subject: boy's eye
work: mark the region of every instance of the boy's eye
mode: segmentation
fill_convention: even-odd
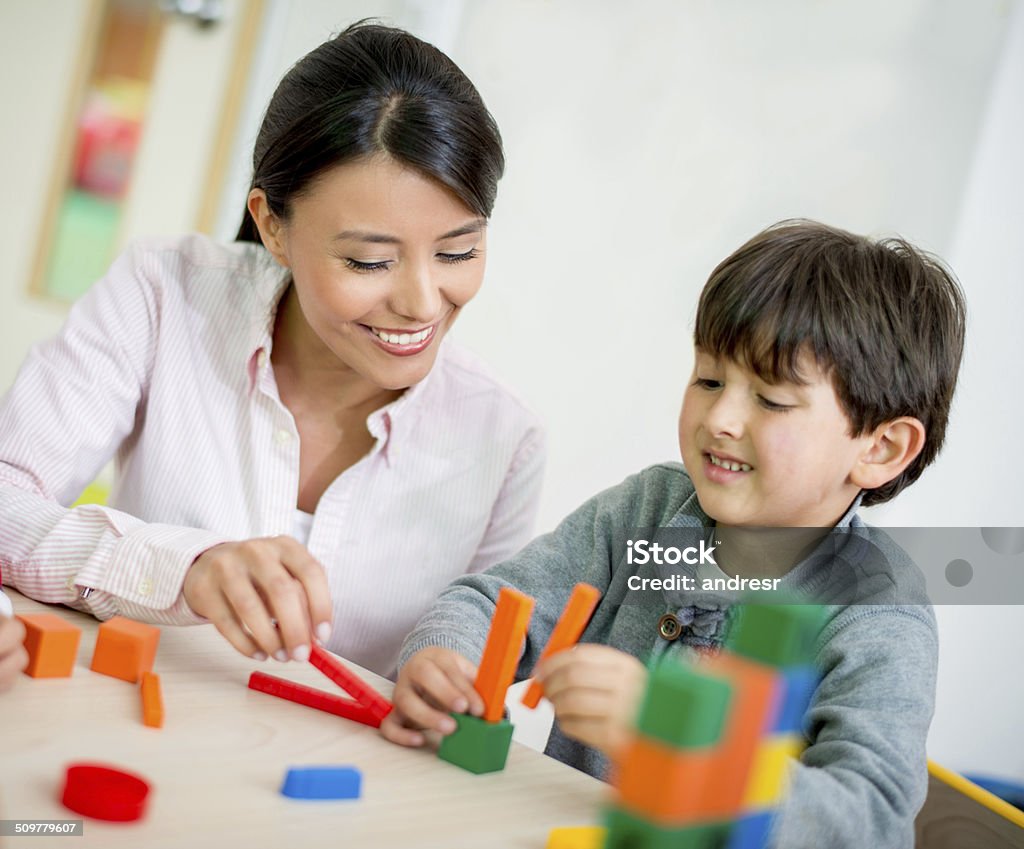
[[[722,387],[721,381],[705,378],[697,377],[694,382],[694,385],[707,390],[714,390]]]
[[[358,272],[368,272],[384,270],[389,266],[390,261],[363,262],[347,256],[344,260],[345,264],[351,269]]]
[[[792,405],[781,404],[773,401],[758,394],[758,401],[766,410],[786,412],[792,409]]]
[[[437,256],[441,261],[451,264],[456,264],[474,259],[480,254],[475,247],[463,253],[438,253]]]

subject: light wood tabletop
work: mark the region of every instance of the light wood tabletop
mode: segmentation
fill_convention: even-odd
[[[70,678],[36,679],[23,675],[0,699],[0,819],[33,820],[82,819],[61,805],[59,798],[68,763],[99,760],[142,775],[153,787],[145,818],[138,823],[114,824],[85,819],[83,838],[0,837],[0,846],[9,847],[219,847],[445,847],[516,847],[542,849],[552,827],[597,823],[606,793],[603,783],[514,742],[505,771],[478,777],[439,759],[433,751],[405,749],[386,742],[375,729],[247,689],[249,672],[260,670],[341,695],[341,690],[309,664],[258,662],[241,657],[211,626],[163,627],[154,669],[161,677],[166,717],[162,730],[143,726],[138,686],[89,670],[99,622],[90,617],[64,607],[42,605],[6,588],[18,613],[50,612],[83,628],[76,665]],[[289,766],[352,765],[363,771],[362,799],[347,801],[300,801],[283,797],[279,791]],[[391,683],[354,666],[381,694],[390,695]]]

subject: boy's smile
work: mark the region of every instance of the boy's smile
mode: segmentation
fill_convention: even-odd
[[[871,442],[871,435],[854,438],[830,380],[807,354],[799,359],[800,372],[808,383],[769,384],[736,362],[715,357],[697,349],[694,375],[685,393],[679,423],[681,456],[694,484],[702,509],[723,526],[752,526],[829,527],[839,521],[861,489],[849,477]]]

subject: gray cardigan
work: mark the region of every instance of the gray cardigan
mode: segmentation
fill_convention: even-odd
[[[823,676],[802,726],[809,744],[793,774],[791,788],[776,827],[775,845],[782,847],[912,847],[914,818],[924,799],[927,784],[925,742],[933,710],[937,660],[937,630],[920,571],[885,535],[866,526],[856,515],[857,502],[836,527],[843,532],[827,557],[811,556],[786,574],[781,587],[825,601],[840,599],[827,607],[827,622],[818,642],[816,662]],[[720,646],[737,609],[721,597],[629,590],[629,576],[658,577],[657,567],[625,565],[626,541],[643,528],[691,529],[698,534],[714,524],[701,509],[692,484],[681,464],[669,463],[651,467],[588,500],[551,533],[536,539],[513,558],[481,574],[461,576],[446,589],[404,642],[400,663],[425,646],[443,646],[479,661],[499,590],[509,585],[537,599],[516,678],[528,678],[575,583],[583,581],[597,587],[604,595],[580,642],[605,643],[647,661],[668,653]],[[563,735],[556,723],[546,749],[548,755],[603,779],[609,766],[602,754]],[[684,627],[680,639],[670,643],[658,634],[658,620],[665,612],[673,612]],[[851,576],[856,592],[850,597]]]

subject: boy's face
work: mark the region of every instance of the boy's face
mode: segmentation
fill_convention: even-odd
[[[769,384],[733,360],[715,358],[697,348],[694,373],[684,395],[679,422],[681,457],[694,483],[701,506],[710,517],[725,526],[826,527],[836,524],[860,491],[849,475],[871,443],[871,436],[854,438],[849,435],[849,422],[841,408],[832,385],[809,355],[802,355],[797,365],[808,384]]]

